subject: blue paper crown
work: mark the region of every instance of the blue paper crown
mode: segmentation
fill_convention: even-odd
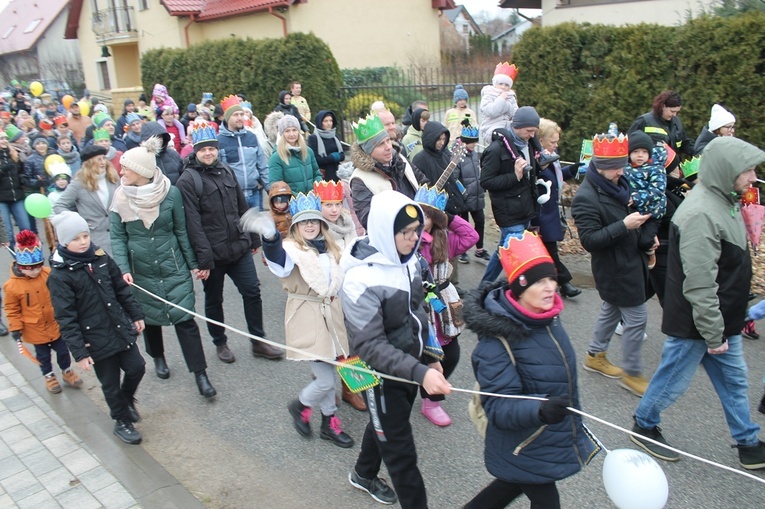
[[[479,135],[479,130],[476,128],[472,126],[462,127],[461,136],[462,138],[477,139],[478,139]]]
[[[210,124],[205,122],[201,124],[197,123],[191,124],[191,132],[193,146],[199,143],[209,141],[217,141],[217,136],[214,129]]]
[[[444,211],[448,201],[448,195],[446,191],[442,190],[440,191],[434,187],[429,187],[426,185],[422,185],[417,191],[414,198],[414,201],[437,209],[437,210]]]
[[[312,191],[310,191],[306,194],[300,193],[296,196],[294,196],[290,199],[289,206],[290,212],[293,217],[300,212],[311,210],[321,212],[321,199]]]
[[[248,101],[244,101],[240,103],[241,107],[244,108],[251,110],[252,110],[252,103]]]

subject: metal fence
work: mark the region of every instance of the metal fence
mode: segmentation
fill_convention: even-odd
[[[340,113],[343,129],[337,134],[350,144],[356,139],[350,124],[367,115],[373,102],[380,100],[393,112],[399,124],[407,107],[417,100],[427,101],[432,120],[441,122],[447,110],[454,106],[453,97],[456,85],[461,85],[469,95],[468,107],[478,113],[481,89],[491,82],[493,68],[488,69],[483,66],[479,69],[456,67],[395,69],[391,68],[368,69],[344,72],[345,85],[339,90],[345,107]]]

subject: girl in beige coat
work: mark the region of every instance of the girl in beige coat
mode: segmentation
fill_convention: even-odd
[[[251,209],[241,218],[244,229],[261,235],[267,264],[272,273],[281,278],[282,286],[288,294],[285,312],[285,333],[287,346],[301,351],[287,350],[287,358],[293,360],[311,360],[311,368],[314,378],[288,406],[297,431],[302,436],[311,436],[310,419],[313,407],[319,406],[322,416],[320,437],[344,448],[353,447],[354,440],[342,431],[340,420],[336,416],[336,392],[337,374],[334,366],[321,360],[335,360],[349,351],[342,309],[337,295],[341,287],[344,274],[339,264],[341,251],[329,232],[329,227],[320,210],[321,203],[312,191],[306,196],[301,193],[290,201],[292,221],[288,237],[282,242],[270,214]]]

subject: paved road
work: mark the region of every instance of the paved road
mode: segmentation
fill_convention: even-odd
[[[218,361],[205,331],[209,375],[219,394],[212,402],[202,399],[185,367],[171,329],[165,329],[168,361],[173,374],[168,381],[154,377],[151,364],[137,396],[144,419],[138,426],[145,438],[141,446],[210,508],[316,508],[351,509],[380,507],[366,495],[350,487],[345,478],[358,453],[358,446],[346,451],[317,438],[303,439],[293,429],[285,406],[309,380],[308,366],[297,362],[256,360],[249,354],[248,339],[231,336],[230,343],[238,361],[228,366]],[[419,412],[419,400],[412,418],[420,461],[432,508],[459,508],[492,479],[483,467],[482,443],[467,415],[467,395],[449,395],[444,406],[455,422],[443,430],[432,425]],[[706,376],[700,372],[687,395],[664,415],[664,434],[676,447],[735,468],[738,460],[717,399]],[[765,485],[686,458],[675,464],[661,463],[671,484],[668,508],[765,508]],[[638,399],[605,377],[580,370],[579,379],[584,410],[619,425],[631,427],[631,416]],[[564,507],[613,508],[602,485],[601,472],[604,456],[600,456],[583,472],[559,484]],[[600,302],[594,289],[585,287],[583,295],[567,302],[562,318],[579,356],[583,356]],[[256,263],[263,282],[264,309],[269,337],[283,342],[283,314],[285,295],[277,281],[260,262]],[[762,375],[765,368],[765,340],[746,342],[753,409],[762,393]],[[660,309],[656,300],[649,301],[650,317],[644,360],[651,373],[659,361],[662,338],[659,329]],[[468,331],[461,338],[463,360],[450,381],[457,387],[472,388],[474,380],[468,359],[477,339]],[[628,437],[599,423],[587,423],[609,449],[632,447]],[[338,413],[350,435],[359,441],[368,418],[344,404]],[[241,302],[232,283],[227,285],[226,302],[227,324],[243,326]],[[475,287],[486,265],[475,261],[460,267],[462,288]],[[105,408],[93,377],[88,377],[84,390],[101,408]],[[586,264],[571,262],[577,274],[575,284],[590,285]],[[618,336],[608,356],[616,361],[620,359]],[[202,309],[201,285],[197,287],[197,309]],[[765,416],[754,412],[755,420],[765,425]],[[0,264],[7,265],[8,254],[0,254]],[[529,507],[526,499],[511,507]]]

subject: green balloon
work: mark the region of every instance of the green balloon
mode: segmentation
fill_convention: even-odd
[[[30,195],[25,199],[24,204],[26,211],[31,215],[36,218],[42,219],[51,216],[52,208],[50,200],[45,196],[39,193],[35,193]]]

